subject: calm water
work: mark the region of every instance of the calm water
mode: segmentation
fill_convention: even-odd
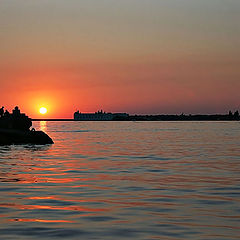
[[[51,122],[35,122],[34,127],[45,131],[54,139],[55,144],[51,146],[0,146],[0,240],[17,239],[164,239],[168,240],[181,239],[239,239],[240,233],[240,122],[234,122]]]

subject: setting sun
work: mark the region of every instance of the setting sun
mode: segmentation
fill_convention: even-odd
[[[47,113],[47,109],[45,107],[41,107],[39,110],[40,113],[42,114],[46,114]]]

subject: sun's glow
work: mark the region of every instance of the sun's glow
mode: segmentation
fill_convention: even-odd
[[[47,109],[45,107],[41,107],[39,110],[40,113],[42,114],[46,114],[47,113]]]

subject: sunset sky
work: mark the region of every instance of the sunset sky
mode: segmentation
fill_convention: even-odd
[[[4,106],[10,110],[16,105],[31,117],[35,118],[40,117],[39,108],[45,106],[48,110],[46,117],[51,118],[72,118],[73,112],[78,109],[82,112],[94,112],[100,109],[111,112],[127,112],[131,114],[202,113],[223,113],[228,111],[240,109],[240,0],[39,0],[0,0],[0,107]]]

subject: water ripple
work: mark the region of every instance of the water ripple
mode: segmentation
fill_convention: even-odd
[[[240,131],[238,123],[204,122],[99,122],[45,122],[44,131],[48,132],[56,143],[52,146],[34,146],[30,145],[18,146],[0,146],[0,239],[9,240],[22,239],[69,239],[74,240],[81,239],[159,239],[174,240],[183,239],[226,240],[239,239],[240,233],[239,221],[240,209],[240,180],[239,176],[240,166],[240,158],[239,147]],[[35,129],[41,128],[41,123],[34,121]]]

